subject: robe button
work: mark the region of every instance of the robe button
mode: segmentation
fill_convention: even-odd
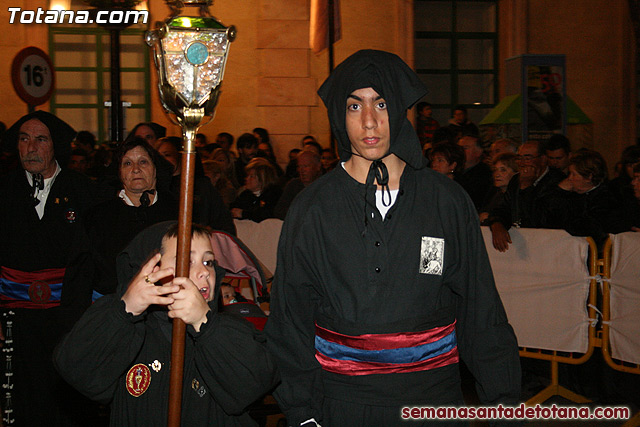
[[[375,245],[376,247],[380,247],[381,246],[381,242],[377,241],[376,240]]]
[[[380,267],[376,267],[375,270],[376,273],[380,273],[381,272],[381,268]]]

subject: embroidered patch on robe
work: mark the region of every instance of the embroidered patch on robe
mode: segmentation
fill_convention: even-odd
[[[442,275],[444,262],[444,239],[440,238],[423,236],[421,242],[420,261],[419,272],[423,274]]]
[[[141,396],[149,387],[151,379],[150,369],[144,364],[139,363],[131,367],[126,376],[126,386],[127,390],[132,396],[137,397]]]

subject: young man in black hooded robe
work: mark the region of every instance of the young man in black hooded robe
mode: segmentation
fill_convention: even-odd
[[[180,318],[187,324],[184,363],[181,421],[182,426],[257,426],[246,411],[246,407],[271,389],[277,382],[275,366],[267,351],[263,334],[244,319],[217,312],[224,269],[217,266],[211,245],[208,229],[194,224],[192,229],[190,277],[174,277],[177,246],[177,224],[164,222],[149,227],[135,237],[117,259],[119,293],[103,296],[92,305],[56,349],[54,361],[57,369],[66,381],[89,398],[111,406],[110,426],[163,426],[167,421],[170,373],[172,318]]]
[[[435,406],[463,404],[458,363],[460,356],[476,378],[478,394],[485,404],[517,402],[520,390],[520,368],[517,343],[496,289],[474,206],[463,190],[453,181],[425,167],[417,136],[406,116],[406,110],[427,92],[415,73],[396,54],[367,50],[355,53],[336,68],[318,92],[327,107],[332,130],[339,143],[342,164],[312,184],[296,198],[287,216],[280,239],[270,318],[267,326],[268,344],[277,359],[283,382],[275,394],[291,425],[354,426],[403,426],[402,406]]]

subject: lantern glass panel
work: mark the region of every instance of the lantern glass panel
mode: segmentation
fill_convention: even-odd
[[[174,87],[189,103],[202,103],[209,95],[212,90],[221,83],[225,62],[225,56],[229,44],[226,32],[184,31],[169,31],[162,41],[165,59],[168,83]],[[205,62],[199,65],[194,65],[187,60],[186,51],[194,42],[200,42],[208,48],[208,56]]]

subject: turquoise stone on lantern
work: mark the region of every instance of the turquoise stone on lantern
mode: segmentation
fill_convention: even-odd
[[[207,61],[209,54],[207,46],[201,42],[193,42],[186,50],[186,57],[189,62],[194,65],[199,65],[203,64]]]

